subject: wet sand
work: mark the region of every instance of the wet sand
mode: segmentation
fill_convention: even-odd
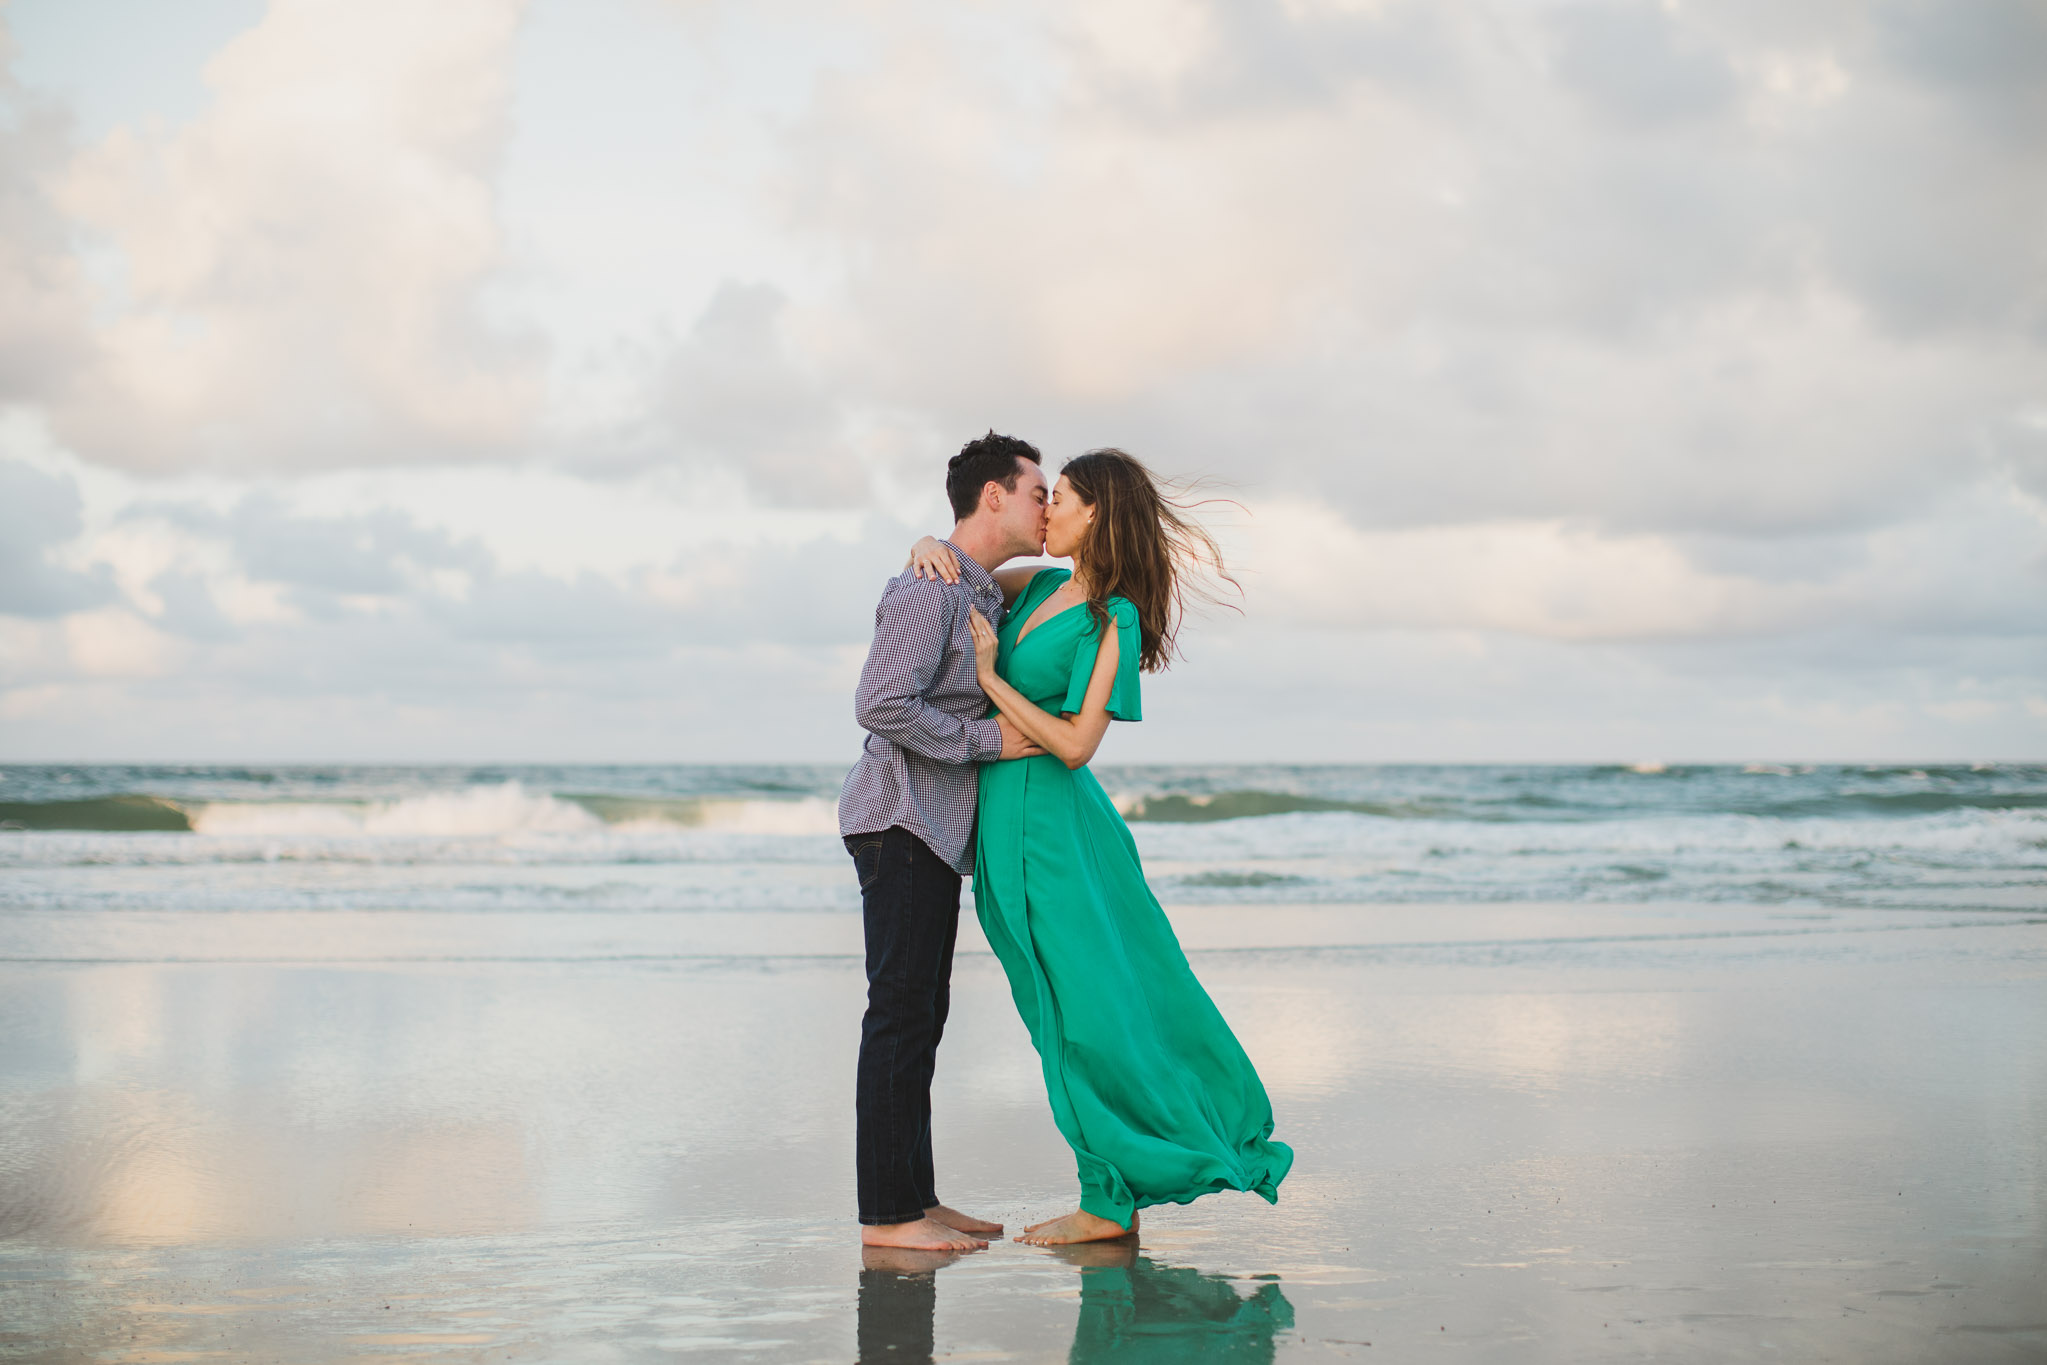
[[[1260,1067],[1299,1161],[1276,1209],[1243,1195],[1148,1211],[1140,1240],[1061,1254],[1006,1244],[946,1263],[862,1255],[850,1214],[851,1078],[860,995],[856,921],[837,915],[15,915],[0,927],[0,1356],[34,1360],[638,1360],[1256,1360],[1279,1359],[2024,1361],[2047,1358],[2047,925],[2025,914],[1568,906],[1247,908],[1175,911],[1198,968]],[[1015,1226],[1068,1207],[1073,1175],[997,966],[966,936],[936,1099],[942,1196]]]

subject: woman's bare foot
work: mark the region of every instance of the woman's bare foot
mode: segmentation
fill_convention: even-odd
[[[927,1217],[909,1222],[883,1225],[865,1225],[861,1228],[863,1245],[931,1251],[962,1251],[984,1249],[988,1246],[987,1240],[953,1228]]]
[[[1133,1213],[1131,1225],[1125,1226],[1078,1210],[1058,1218],[1036,1225],[1015,1240],[1031,1245],[1052,1246],[1108,1240],[1135,1234],[1137,1216]]]
[[[999,1236],[1005,1230],[1002,1224],[970,1216],[941,1204],[925,1210],[926,1218],[963,1233],[981,1237]]]
[[[1054,1219],[1027,1226],[1024,1230],[1025,1234],[1035,1233],[1040,1229],[1049,1227],[1054,1223],[1063,1219]],[[1139,1231],[1140,1213],[1134,1210],[1128,1228],[1129,1233],[1135,1233]],[[1023,1237],[1013,1240],[1025,1240]]]

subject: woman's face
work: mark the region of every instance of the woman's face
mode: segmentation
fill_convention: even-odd
[[[1053,489],[1046,522],[1045,553],[1053,557],[1072,557],[1083,542],[1094,514],[1094,509],[1083,501],[1066,476],[1062,475]]]

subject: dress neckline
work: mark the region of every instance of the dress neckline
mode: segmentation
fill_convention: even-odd
[[[1020,628],[1012,648],[1020,647],[1027,637],[1036,633],[1059,618],[1086,607],[1087,603],[1083,600],[1053,613],[1034,625],[1027,621]]]
[[[1087,604],[1084,600],[1034,622],[1038,608],[1042,607],[1065,583],[1071,581],[1071,571],[1055,568],[1048,568],[1033,576],[1032,585],[1040,578],[1048,574],[1065,574],[1043,597],[1029,603],[1030,612],[1017,616],[1018,626],[1017,634],[1010,644],[1012,649],[1019,648],[1025,639],[1053,621]]]

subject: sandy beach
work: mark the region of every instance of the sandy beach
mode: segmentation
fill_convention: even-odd
[[[411,913],[9,915],[0,970],[0,1353],[30,1360],[296,1359],[1221,1360],[1308,1359],[2025,1361],[2047,1354],[2047,919],[2022,913],[1562,905],[1190,907],[1173,912],[1198,968],[1260,1066],[1299,1162],[1277,1209],[1240,1196],[1148,1211],[1139,1240],[1059,1254],[1006,1244],[947,1263],[862,1255],[850,1215],[851,1067],[861,991],[856,921],[842,914],[544,916]],[[942,1196],[1015,1226],[1065,1208],[1073,1176],[995,962],[967,932],[936,1096]]]

